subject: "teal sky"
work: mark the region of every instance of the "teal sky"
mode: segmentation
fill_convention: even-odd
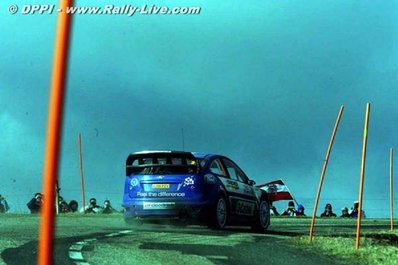
[[[185,150],[223,154],[237,162],[251,178],[260,183],[283,178],[299,202],[305,205],[307,214],[311,213],[325,152],[339,107],[344,104],[345,109],[330,160],[319,208],[330,202],[337,213],[357,199],[365,105],[370,101],[371,109],[365,184],[364,207],[369,217],[389,216],[389,148],[398,146],[398,1],[382,1],[279,1],[143,1],[81,0],[74,3],[80,6],[93,6],[133,4],[139,6],[144,3],[170,6],[198,6],[202,8],[200,15],[137,15],[130,17],[119,15],[74,15],[63,132],[62,156],[59,176],[63,197],[67,200],[78,199],[81,205],[77,144],[77,133],[82,133],[87,197],[95,197],[101,202],[108,197],[117,208],[121,204],[124,180],[124,162],[128,153],[145,149],[182,149],[181,128],[185,136]],[[5,0],[0,3],[0,161],[1,194],[7,197],[10,205],[16,211],[26,211],[25,204],[41,187],[49,85],[51,72],[56,15],[10,15],[7,10],[10,4],[24,5],[37,3],[29,0]],[[43,4],[57,4],[57,1],[44,1]],[[288,202],[276,205],[282,209]]]

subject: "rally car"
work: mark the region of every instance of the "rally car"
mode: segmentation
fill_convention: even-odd
[[[254,186],[255,182],[249,179],[246,175],[231,159],[220,155],[173,151],[143,151],[130,154],[126,161],[126,176],[123,202],[124,214],[126,221],[136,218],[155,217],[176,217],[189,216],[208,221],[213,227],[221,229],[228,225],[236,224],[243,225],[250,225],[255,229],[262,232],[266,231],[270,223],[270,210],[267,192]]]

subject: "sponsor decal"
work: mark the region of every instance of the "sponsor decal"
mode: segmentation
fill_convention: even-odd
[[[151,209],[157,210],[166,209],[173,209],[175,205],[175,203],[173,202],[144,202],[143,204],[143,208],[144,210]]]
[[[158,195],[160,197],[185,197],[185,193],[181,192],[183,193],[177,192],[159,192]]]
[[[247,194],[252,194],[252,188],[246,185],[244,185],[243,188],[243,192]]]
[[[252,216],[253,214],[254,209],[254,205],[253,203],[240,200],[239,199],[236,203],[236,207],[235,210],[236,214],[243,215],[247,215]]]
[[[194,177],[192,176],[188,177],[187,176],[184,180],[183,187],[191,186],[195,184],[194,179]]]
[[[185,197],[185,193],[183,192],[137,192],[136,195],[138,197]]]
[[[133,178],[130,182],[130,185],[133,187],[137,186],[139,183],[138,179],[137,178]]]
[[[227,179],[227,183],[226,186],[228,190],[228,188],[231,189],[238,190],[239,188],[238,183],[234,181],[228,180]]]

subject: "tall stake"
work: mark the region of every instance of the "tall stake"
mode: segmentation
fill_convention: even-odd
[[[394,198],[393,191],[393,148],[390,148],[390,217],[391,225],[390,230],[393,231],[394,229],[394,221],[393,202]]]
[[[54,193],[58,172],[61,136],[62,120],[64,97],[67,67],[70,27],[71,19],[70,15],[65,12],[67,6],[72,6],[72,0],[61,0],[59,8],[64,11],[59,13],[56,36],[53,66],[52,73],[47,125],[46,142],[44,162],[43,187],[45,198],[41,211],[40,232],[38,250],[38,265],[44,265],[53,264],[53,253],[54,221]]]
[[[58,180],[56,180],[55,189],[55,211],[58,216],[59,213],[59,192],[60,188],[59,190]]]
[[[82,151],[81,135],[79,132],[78,137],[78,144],[79,156],[80,174],[81,184],[82,196],[83,210],[83,214],[85,214],[85,197],[84,180],[83,168]]]
[[[356,233],[356,238],[355,249],[358,250],[360,245],[360,232],[361,228],[362,212],[362,207],[363,191],[365,172],[366,153],[367,145],[368,131],[369,121],[370,107],[370,103],[367,103],[366,106],[365,121],[363,138],[362,155],[361,163],[360,178],[359,190],[358,209],[357,228]]]
[[[184,133],[184,129],[183,128],[181,129],[182,135],[182,148],[184,152],[185,150],[185,144]]]
[[[310,229],[309,239],[311,243],[313,239],[313,232],[314,228],[317,209],[319,201],[319,199],[322,187],[325,173],[327,168],[329,158],[332,148],[335,137],[340,121],[342,114],[344,110],[343,104],[340,108],[334,127],[329,144],[327,149],[326,154],[321,173],[317,192],[314,206]]]

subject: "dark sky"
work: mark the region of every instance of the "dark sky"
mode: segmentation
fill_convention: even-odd
[[[357,200],[363,130],[366,103],[371,102],[371,109],[365,183],[364,208],[371,217],[389,216],[389,147],[398,147],[398,62],[398,1],[388,0],[382,2],[337,0],[301,1],[177,1],[133,2],[138,6],[144,3],[170,6],[200,6],[200,15],[133,15],[75,15],[71,43],[69,71],[65,111],[60,181],[63,197],[67,200],[78,199],[81,204],[77,144],[77,133],[82,133],[87,198],[95,196],[100,203],[108,197],[119,208],[123,191],[125,158],[131,152],[149,149],[182,150],[182,127],[185,135],[185,150],[223,154],[237,162],[251,178],[260,183],[283,178],[300,203],[304,204],[307,213],[311,214],[325,152],[339,108],[344,105],[345,109],[330,160],[319,208],[330,202],[338,214],[343,206],[349,207]],[[49,86],[51,71],[56,14],[10,15],[7,10],[9,4],[36,4],[31,1],[7,0],[0,3],[0,161],[1,194],[5,195],[14,211],[26,211],[25,204],[41,187]],[[75,4],[93,6],[133,4],[127,1],[81,0]],[[287,202],[276,205],[282,209]]]

